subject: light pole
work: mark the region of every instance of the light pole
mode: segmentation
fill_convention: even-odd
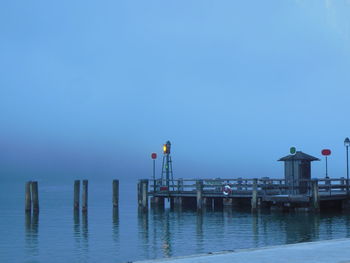
[[[346,148],[346,156],[347,168],[346,173],[347,171],[347,175],[346,190],[347,195],[349,198],[349,168],[348,153],[348,149],[350,145],[350,140],[347,136],[344,141],[344,145]]]
[[[153,178],[154,192],[156,192],[156,187],[155,172],[155,161],[157,157],[157,154],[155,153],[153,153],[152,152],[151,157],[153,161]]]

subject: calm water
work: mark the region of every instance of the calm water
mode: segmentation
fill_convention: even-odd
[[[207,212],[202,215],[190,211],[180,212],[171,211],[167,209],[161,213],[150,210],[148,214],[138,213],[136,205],[136,181],[120,182],[121,192],[119,213],[111,208],[111,181],[100,182],[89,180],[89,211],[87,216],[74,214],[72,207],[73,183],[61,183],[39,182],[41,212],[38,217],[26,216],[23,211],[24,205],[24,182],[18,183],[1,183],[0,192],[0,262],[121,262],[211,252],[211,251],[230,250],[329,239],[350,237],[350,215],[344,215],[340,213],[324,214],[317,216],[308,213],[286,214],[275,212],[269,212],[260,213],[254,216],[247,211],[217,211]]]

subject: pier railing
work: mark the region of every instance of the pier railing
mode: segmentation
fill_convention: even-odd
[[[229,179],[214,178],[216,179],[178,179],[166,181],[167,180],[148,180],[148,190],[150,195],[186,195],[195,194],[199,186],[200,187],[204,195],[213,196],[222,196],[224,191],[224,187],[229,186],[227,196],[251,196],[255,186],[259,196],[274,195],[297,195],[312,196],[312,182],[316,182],[320,196],[326,195],[330,196],[335,195],[341,195],[346,194],[346,188],[347,186],[345,178],[328,179],[326,178],[322,179],[302,180],[287,181],[284,179],[276,179],[264,177],[259,179],[231,178]]]

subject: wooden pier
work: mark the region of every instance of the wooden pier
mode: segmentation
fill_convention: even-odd
[[[348,203],[347,184],[345,178],[333,179],[323,179],[299,180],[297,184],[292,184],[284,179],[272,179],[266,177],[259,179],[245,179],[241,178],[231,179],[178,179],[167,182],[164,180],[152,180],[144,179],[139,181],[138,186],[138,203],[140,208],[144,210],[148,209],[149,197],[151,202],[151,206],[160,208],[164,207],[164,200],[169,199],[171,208],[193,208],[198,210],[202,210],[206,208],[218,208],[239,206],[242,207],[250,208],[254,211],[260,208],[266,208],[286,210],[291,210],[318,211],[332,208],[343,209],[350,207],[350,203]],[[224,192],[225,186],[228,186],[229,191]]]

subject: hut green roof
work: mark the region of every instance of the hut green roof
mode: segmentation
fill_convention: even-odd
[[[298,151],[293,155],[289,155],[281,158],[277,161],[284,161],[301,160],[316,161],[320,161],[321,160],[317,158],[310,155],[304,153],[300,151]]]

